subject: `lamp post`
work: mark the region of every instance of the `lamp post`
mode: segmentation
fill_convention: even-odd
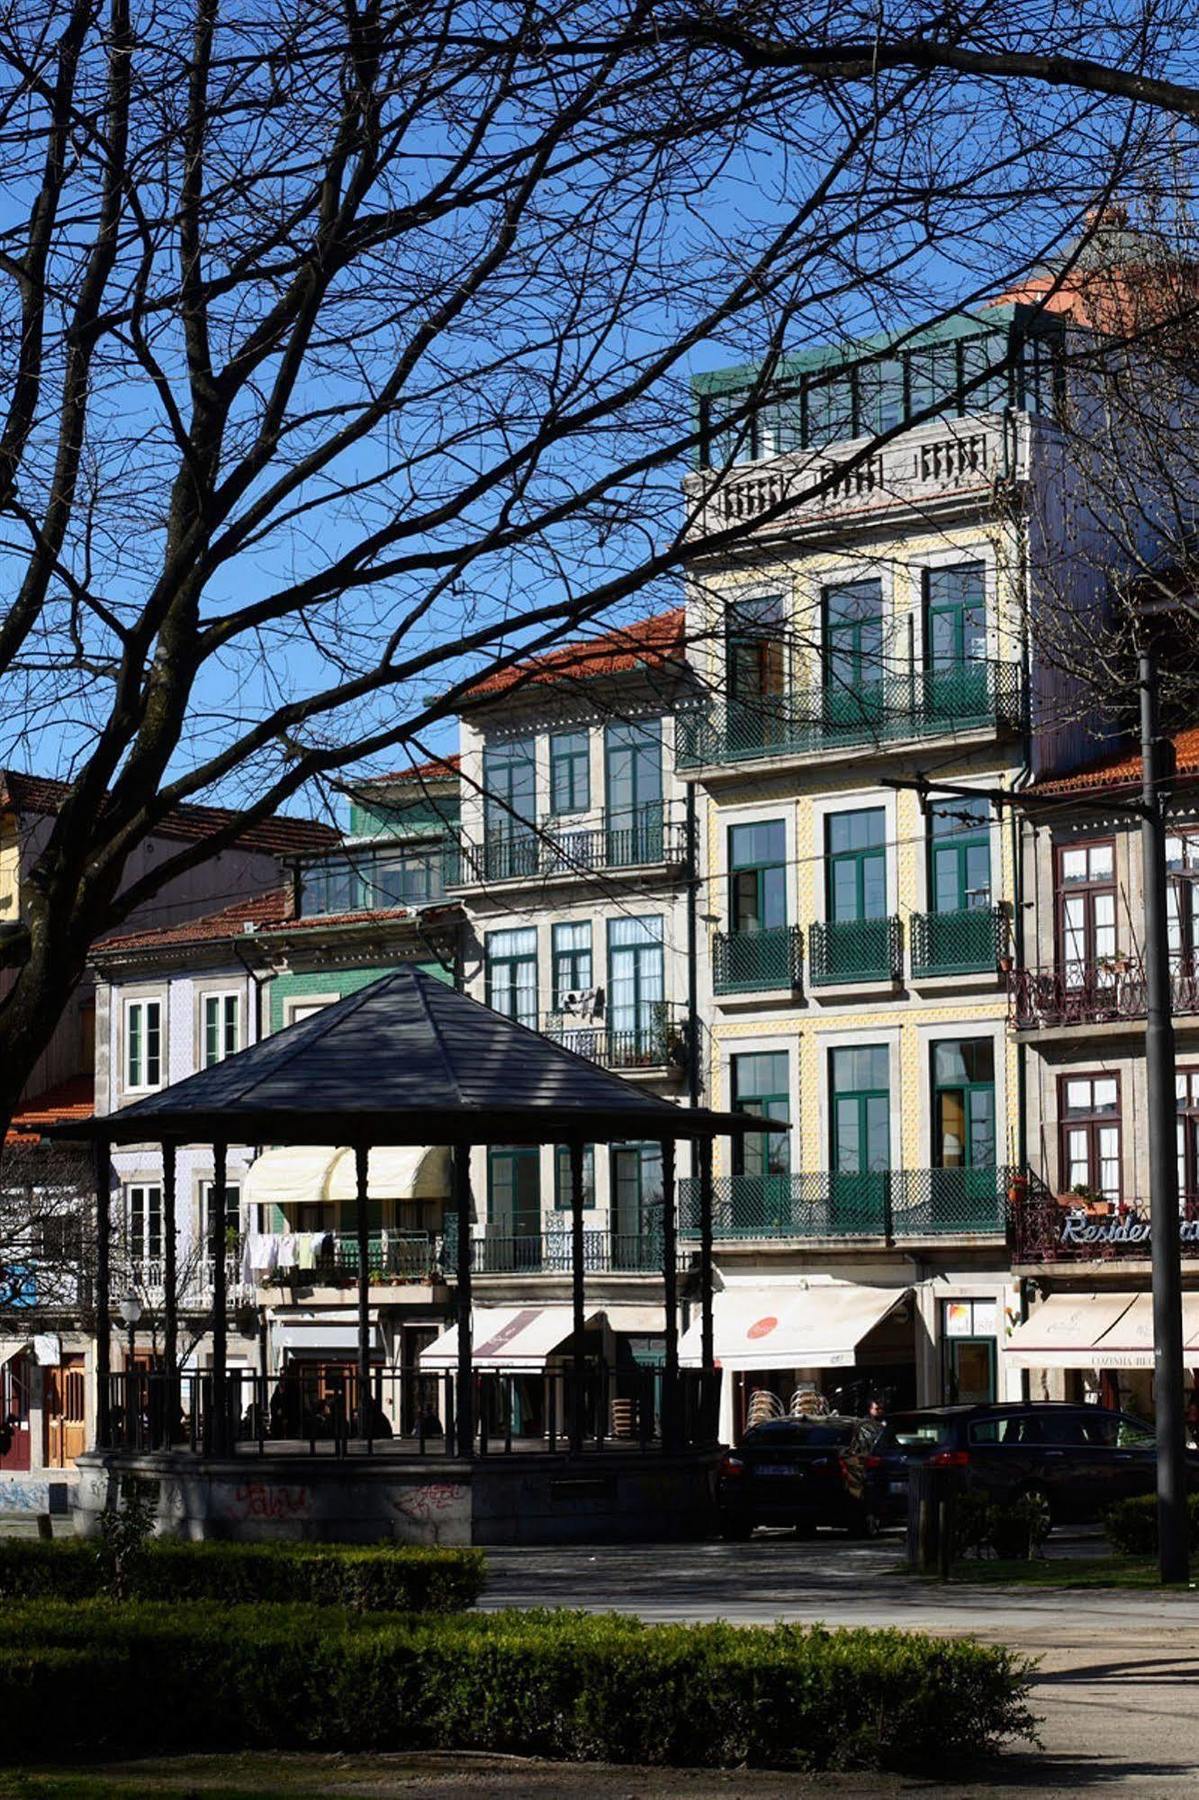
[[[132,1370],[135,1347],[136,1327],[142,1315],[143,1308],[137,1295],[130,1289],[121,1299],[118,1304],[118,1311],[127,1331],[127,1372]]]

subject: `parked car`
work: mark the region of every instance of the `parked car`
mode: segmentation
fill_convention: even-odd
[[[741,1446],[725,1455],[718,1469],[717,1500],[721,1536],[732,1539],[746,1539],[756,1525],[789,1526],[804,1532],[824,1525],[843,1529],[858,1537],[873,1536],[881,1527],[886,1495],[879,1459],[872,1453],[879,1429],[874,1422],[839,1416],[770,1420],[748,1429]]]
[[[892,1416],[875,1447],[886,1497],[882,1508],[887,1517],[907,1516],[909,1472],[914,1464],[964,1470],[968,1486],[1000,1501],[1026,1497],[1044,1501],[1054,1522],[1095,1518],[1117,1499],[1154,1492],[1156,1481],[1156,1446],[1153,1426],[1134,1416],[1093,1405],[1033,1402],[927,1408]],[[1199,1452],[1188,1451],[1191,1487],[1199,1490]]]

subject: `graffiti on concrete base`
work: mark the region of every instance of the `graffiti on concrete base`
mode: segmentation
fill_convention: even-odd
[[[307,1486],[291,1487],[271,1485],[263,1482],[249,1482],[236,1489],[232,1500],[226,1508],[226,1516],[232,1521],[265,1520],[275,1522],[308,1517],[310,1510],[310,1494]]]
[[[469,1516],[469,1489],[461,1483],[430,1483],[416,1486],[393,1489],[390,1496],[392,1506],[402,1521],[425,1541],[440,1542],[443,1534],[460,1529],[464,1516]]]
[[[49,1480],[23,1477],[0,1480],[0,1513],[43,1513],[50,1510],[50,1485]]]

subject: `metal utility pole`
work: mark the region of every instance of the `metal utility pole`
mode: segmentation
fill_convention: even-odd
[[[1153,651],[1145,647],[1139,657],[1142,770],[1142,851],[1147,1009],[1146,1040],[1157,1465],[1159,1572],[1162,1583],[1187,1581],[1189,1569],[1183,1378],[1179,1209],[1176,1151],[1175,1047],[1172,1017],[1167,913],[1166,810],[1168,775],[1158,723],[1157,675]]]

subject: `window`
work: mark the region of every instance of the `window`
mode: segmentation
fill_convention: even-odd
[[[488,932],[485,943],[487,1004],[494,1010],[536,1030],[538,1006],[537,937],[535,927]]]
[[[990,834],[990,807],[987,800],[956,798],[934,802],[928,808],[930,909],[939,914],[991,907]]]
[[[730,1068],[732,1109],[768,1119],[786,1120],[790,1117],[788,1053],[784,1052],[754,1052],[732,1056]],[[787,1175],[790,1170],[790,1144],[788,1131],[737,1138],[734,1143],[734,1174],[754,1176]]]
[[[810,378],[805,387],[806,410],[806,434],[809,445],[818,445],[849,439],[854,435],[854,383],[852,370],[836,368]]]
[[[980,562],[949,567],[926,569],[924,576],[926,666],[933,672],[954,671],[966,664],[986,661],[986,623],[985,568]]]
[[[660,859],[663,815],[662,736],[660,720],[641,721],[613,721],[605,730],[607,854],[609,863],[616,866]]]
[[[535,739],[529,737],[487,746],[484,751],[483,766],[485,829],[488,840],[531,836],[536,817],[536,778]]]
[[[291,1000],[286,1003],[286,1017],[288,1026],[295,1025],[317,1014],[333,1003],[332,998],[325,1000]]]
[[[786,652],[784,634],[784,603],[781,594],[729,603],[725,617],[727,686],[730,705],[751,703],[765,697],[782,695],[786,685]]]
[[[881,583],[874,579],[826,587],[823,594],[824,636],[824,683],[831,696],[847,692],[857,693],[880,684],[883,676],[883,624]]]
[[[162,1215],[162,1192],[160,1184],[134,1184],[126,1187],[126,1201],[129,1255],[134,1264],[161,1258],[163,1246]]]
[[[368,903],[375,908],[413,907],[431,903],[441,898],[443,890],[441,845],[430,845],[402,850],[380,851],[374,856],[371,867]]]
[[[886,885],[885,808],[873,808],[828,816],[826,823],[827,914],[830,921],[849,921],[885,917],[887,904]]]
[[[211,1067],[240,1050],[241,1010],[241,995],[234,993],[206,994],[203,998],[203,1066]]]
[[[1190,973],[1199,963],[1199,906],[1195,902],[1196,884],[1199,880],[1199,836],[1170,834],[1166,840],[1166,859],[1171,878],[1167,890],[1169,947],[1172,960]]]
[[[880,435],[896,428],[904,418],[904,371],[902,362],[894,359],[860,365],[856,371],[857,387],[857,414],[855,424],[855,436]]]
[[[664,989],[663,921],[660,916],[610,920],[608,926],[609,1032],[630,1034],[638,1045],[652,1043],[660,1026]]]
[[[1063,1190],[1088,1198],[1118,1203],[1121,1193],[1121,1131],[1119,1084],[1117,1076],[1069,1076],[1061,1078],[1059,1086],[1061,1125],[1061,1173]]]
[[[127,1001],[125,1017],[126,1039],[125,1085],[129,1091],[159,1088],[162,1084],[162,1006],[159,1000]]]
[[[886,1045],[838,1048],[830,1051],[831,1116],[832,1136],[831,1150],[833,1170],[840,1175],[884,1172],[890,1168],[890,1054]]]
[[[566,994],[583,992],[593,988],[592,969],[592,929],[590,921],[556,924],[552,931],[553,979],[553,1010],[560,1011]]]
[[[1080,987],[1097,964],[1116,955],[1116,892],[1114,870],[1114,841],[1109,839],[1087,844],[1059,847],[1057,865],[1058,940],[1060,969],[1068,984]]]
[[[586,811],[590,804],[589,735],[586,731],[552,733],[549,741],[550,763],[550,812],[558,816]]]
[[[940,1042],[932,1046],[933,1124],[933,1166],[937,1168],[994,1168],[996,1160],[996,1132],[993,1040],[986,1038]]]
[[[492,1224],[505,1226],[514,1236],[538,1235],[540,1230],[540,1152],[536,1147],[507,1146],[491,1148],[488,1157],[488,1221]]]
[[[1178,1069],[1176,1078],[1178,1181],[1180,1198],[1183,1202],[1199,1200],[1199,1069]]]
[[[337,914],[359,910],[363,903],[361,874],[357,866],[345,857],[306,865],[301,868],[301,914],[305,916]]]
[[[227,1183],[225,1189],[225,1236],[236,1239],[241,1229],[240,1199],[241,1192],[239,1183]],[[210,1180],[200,1183],[200,1242],[206,1253],[211,1240],[211,1213],[214,1185]]]
[[[786,830],[783,820],[729,827],[728,836],[729,880],[729,911],[733,932],[752,934],[787,925]]]
[[[555,1148],[554,1173],[554,1202],[556,1211],[570,1211],[572,1202],[572,1179],[571,1154],[568,1146],[558,1144]],[[596,1203],[594,1159],[594,1147],[586,1146],[583,1155],[583,1202],[586,1209],[594,1208]]]
[[[612,1243],[612,1263],[615,1268],[638,1268],[655,1265],[662,1224],[663,1176],[660,1144],[656,1143],[614,1144],[610,1152]]]

